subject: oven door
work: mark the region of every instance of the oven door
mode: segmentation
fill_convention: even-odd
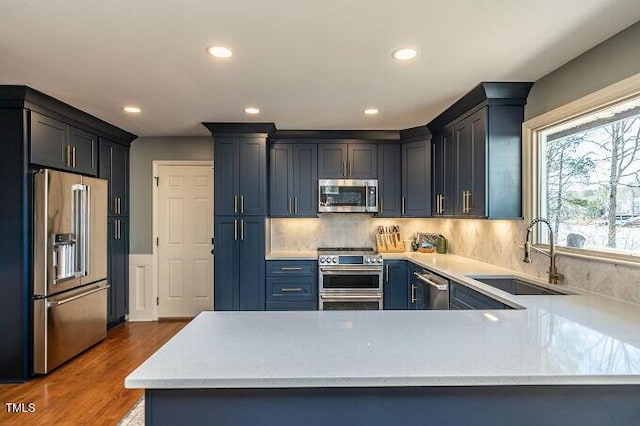
[[[320,293],[319,302],[319,310],[383,310],[383,297],[382,293],[369,293],[361,292],[357,293],[343,292],[333,292],[329,293]]]
[[[319,271],[319,288],[320,292],[327,291],[343,290],[360,292],[364,291],[373,292],[382,292],[383,274],[383,270],[382,266],[345,266],[320,266]]]
[[[331,180],[319,179],[318,204],[318,212],[378,212],[377,199],[377,180]]]

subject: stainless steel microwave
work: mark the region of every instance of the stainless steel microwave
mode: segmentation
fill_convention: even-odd
[[[372,179],[368,180],[360,179],[319,179],[319,190],[318,213],[331,212],[369,212],[373,213],[378,212],[378,179]]]

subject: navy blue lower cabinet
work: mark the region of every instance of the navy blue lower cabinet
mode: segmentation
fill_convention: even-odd
[[[455,310],[497,309],[511,309],[501,302],[479,292],[464,285],[452,281],[450,284],[450,309]]]
[[[383,284],[384,292],[384,300],[383,304],[385,310],[404,310],[408,309],[408,262],[403,260],[385,260],[384,265],[384,280]]]
[[[289,311],[298,310],[318,310],[318,292],[317,261],[266,261],[266,268],[265,292],[266,296],[266,310],[285,310]]]
[[[265,242],[264,217],[216,216],[214,223],[215,246],[214,253],[214,310],[230,310],[253,311],[265,309],[265,294],[264,290],[265,270],[264,252]]]

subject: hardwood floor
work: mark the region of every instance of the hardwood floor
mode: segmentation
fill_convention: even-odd
[[[144,393],[142,389],[124,389],[124,378],[150,355],[186,325],[187,321],[163,321],[161,322],[127,323],[115,327],[109,331],[107,339],[46,376],[35,378],[26,383],[18,384],[0,385],[0,425],[115,425]],[[17,403],[35,403],[35,413],[9,413],[6,406],[8,402]]]

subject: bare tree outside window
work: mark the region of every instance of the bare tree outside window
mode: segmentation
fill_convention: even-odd
[[[559,245],[640,255],[640,100],[634,99],[553,127],[543,132],[540,154],[542,171],[540,214],[549,218],[557,235]]]

